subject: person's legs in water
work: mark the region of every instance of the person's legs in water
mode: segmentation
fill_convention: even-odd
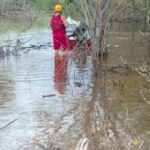
[[[68,43],[67,36],[66,35],[62,35],[61,38],[61,46],[63,49],[64,54],[67,54],[68,52]]]
[[[59,36],[53,36],[53,44],[55,52],[56,53],[58,54],[60,50],[61,44],[59,40]]]
[[[54,36],[53,40],[54,44],[54,48],[55,52],[59,54],[60,50],[61,52],[61,49],[64,54],[68,53],[68,43],[66,34],[63,32],[58,32],[60,33],[56,33]]]

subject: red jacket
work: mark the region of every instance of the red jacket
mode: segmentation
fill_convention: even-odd
[[[53,31],[53,33],[60,32],[64,32],[65,34],[66,30],[66,29],[64,25],[60,15],[53,15],[50,23],[51,27]]]

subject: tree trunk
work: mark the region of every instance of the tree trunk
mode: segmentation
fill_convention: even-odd
[[[113,2],[110,0],[98,0],[100,1],[94,0],[74,0],[74,3],[77,8],[80,8],[81,13],[86,24],[89,26],[90,32],[92,36],[93,44],[93,48],[92,46],[93,51],[96,55],[97,56],[103,56],[107,54],[107,49],[106,45],[107,45],[106,37],[107,27],[109,20],[109,12],[110,4]]]
[[[145,13],[144,18],[144,32],[148,31],[147,30],[147,13]],[[147,0],[144,0],[144,7],[147,8]],[[146,10],[146,12],[147,12],[147,11]]]

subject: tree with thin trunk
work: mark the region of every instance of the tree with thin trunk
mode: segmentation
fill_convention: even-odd
[[[123,0],[121,0],[116,6],[116,0],[73,0],[74,3],[76,7],[79,11],[82,17],[86,23],[89,27],[90,32],[92,36],[92,39],[93,43],[92,48],[96,55],[97,56],[104,56],[108,54],[107,47],[107,42],[106,37],[107,35],[108,25],[110,18],[110,17],[118,6],[120,5]]]

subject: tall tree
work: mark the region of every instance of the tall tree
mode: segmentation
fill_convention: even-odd
[[[75,5],[78,9],[83,18],[88,25],[90,29],[93,41],[93,49],[96,55],[99,56],[103,56],[107,54],[106,39],[106,33],[110,16],[113,11],[114,7],[116,7],[114,4],[115,0],[73,0],[73,1]]]

